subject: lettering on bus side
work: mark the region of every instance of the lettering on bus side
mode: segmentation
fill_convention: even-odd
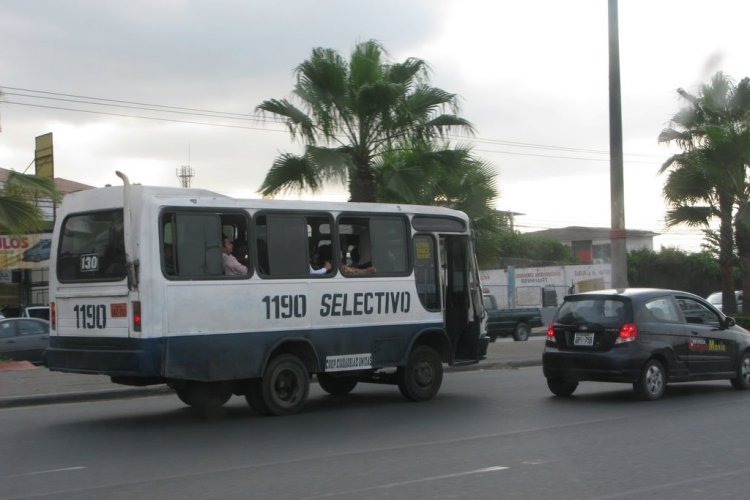
[[[294,294],[296,295],[286,294],[288,295],[265,296],[261,299],[265,305],[266,315],[266,319],[277,319],[300,318],[305,317],[307,313],[307,297],[303,294]]]
[[[404,291],[394,291],[392,292],[367,292],[323,294],[321,300],[320,317],[372,315],[394,314],[401,313],[409,313],[411,300],[410,292]]]

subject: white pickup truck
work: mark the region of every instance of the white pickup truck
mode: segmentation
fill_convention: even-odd
[[[43,305],[35,305],[31,306],[7,306],[0,309],[0,318],[11,317],[29,317],[49,320],[50,313],[49,306]]]

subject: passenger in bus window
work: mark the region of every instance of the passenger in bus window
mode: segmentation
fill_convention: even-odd
[[[330,245],[321,245],[314,254],[310,267],[310,274],[317,275],[323,275],[329,273],[333,269],[332,258],[332,254]]]
[[[369,262],[361,263],[358,249],[355,245],[350,251],[351,262],[350,266],[346,264],[346,259],[342,257],[342,262],[341,269],[342,273],[350,275],[371,274],[375,273],[376,271],[375,267]]]
[[[240,263],[234,255],[232,255],[233,245],[232,241],[228,238],[224,236],[223,241],[223,253],[222,255],[224,271],[225,275],[244,275],[248,273],[248,268]]]

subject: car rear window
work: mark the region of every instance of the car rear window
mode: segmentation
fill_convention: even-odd
[[[567,300],[563,303],[558,312],[555,321],[562,324],[593,323],[605,324],[612,323],[620,323],[625,321],[628,313],[627,309],[627,305],[623,300],[611,299],[595,298],[593,299],[583,299]]]

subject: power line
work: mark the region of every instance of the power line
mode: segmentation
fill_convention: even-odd
[[[65,111],[168,122],[274,132],[286,132],[286,128],[282,130],[269,127],[262,127],[263,123],[285,124],[283,119],[273,115],[263,116],[252,114],[183,107],[80,95],[13,87],[0,87],[14,92],[5,92],[5,94],[28,99],[40,99],[94,106],[110,107],[142,111],[245,121],[262,124],[258,127],[231,124],[139,115],[60,106],[56,106],[14,101],[4,101],[8,104]],[[451,138],[469,141],[475,144],[501,145],[510,147],[537,150],[558,151],[599,155],[609,155],[609,151],[523,142],[488,138],[450,135]],[[504,150],[476,149],[476,151],[485,153],[586,161],[609,161],[609,158],[595,158],[576,156],[547,155],[539,153],[528,153]],[[628,163],[652,164],[647,161],[628,160]],[[653,155],[627,153],[631,156],[653,157]]]

